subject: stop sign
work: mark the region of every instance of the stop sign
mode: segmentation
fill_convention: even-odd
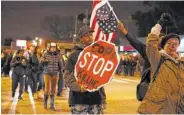
[[[82,84],[87,87],[87,90],[91,92],[91,91],[95,91],[97,90],[105,84],[109,82],[112,78],[112,76],[116,69],[119,63],[119,56],[115,48],[115,46],[113,43],[109,43],[105,41],[99,40],[101,41],[97,41],[92,44],[84,49],[80,54],[78,58],[78,60],[75,66],[74,76],[79,84]]]

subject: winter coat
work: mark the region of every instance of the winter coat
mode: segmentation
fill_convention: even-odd
[[[35,73],[39,74],[43,72],[43,66],[39,61],[39,60],[36,55],[37,54],[34,54],[30,56],[30,58],[29,62],[31,67],[31,71]]]
[[[13,67],[13,74],[15,74],[19,76],[24,76],[26,73],[27,63],[28,63],[26,58],[24,56],[20,57],[16,56],[11,60],[10,66]],[[25,62],[25,64],[21,62],[24,60]]]
[[[171,114],[184,113],[184,66],[182,63],[184,60],[181,58],[175,59],[170,56],[163,50],[159,52],[158,47],[158,36],[154,34],[149,34],[147,40],[147,48],[146,46],[147,55],[150,61],[151,65],[151,69],[152,75],[156,70],[160,60],[161,56],[163,56],[164,60],[165,60],[160,67],[160,68],[156,76],[156,79],[151,83],[147,92],[143,100],[138,109],[138,112],[142,114],[150,114],[148,113],[155,114]]]
[[[106,103],[105,101],[106,97],[105,92],[102,86],[98,91],[92,92],[81,92],[80,87],[77,82],[74,76],[74,69],[76,62],[77,64],[78,57],[81,51],[83,51],[83,48],[85,47],[78,45],[80,46],[75,46],[75,48],[72,52],[68,58],[68,60],[65,67],[64,78],[64,79],[66,86],[68,86],[70,90],[69,95],[69,105],[78,104],[83,104],[90,105]]]
[[[54,53],[47,51],[46,54],[45,52],[41,58],[45,59],[46,60],[48,61],[40,61],[40,62],[44,67],[44,73],[47,74],[52,75],[50,76],[56,75],[58,74],[59,76],[59,72],[62,71],[63,65],[63,64],[60,57],[61,57],[60,54],[61,53],[56,52],[52,52]]]

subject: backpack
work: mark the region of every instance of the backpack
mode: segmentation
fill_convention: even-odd
[[[158,73],[160,68],[164,61],[165,61],[163,56],[161,56],[161,58],[157,68],[154,74],[153,73],[153,77],[152,81],[151,80],[150,78],[151,74],[151,67],[148,68],[143,72],[140,83],[137,85],[136,94],[137,99],[138,101],[142,101],[143,100],[146,93],[148,89],[150,82],[152,82],[154,82],[156,78],[157,74]]]

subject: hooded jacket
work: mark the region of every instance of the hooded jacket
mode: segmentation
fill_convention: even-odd
[[[85,104],[90,105],[106,103],[105,100],[106,98],[105,93],[103,87],[99,89],[100,90],[94,92],[90,92],[86,91],[87,92],[82,92],[80,91],[80,87],[77,82],[74,76],[74,69],[76,62],[77,64],[78,57],[81,51],[83,51],[84,47],[85,46],[80,45],[76,45],[68,58],[68,60],[65,67],[64,77],[65,83],[70,89],[69,96],[69,105],[80,104]]]
[[[156,79],[151,83],[147,92],[144,99],[143,100],[138,109],[138,112],[142,114],[150,114],[148,113],[155,114],[173,114],[184,113],[184,63],[183,65],[184,59],[180,57],[177,59],[175,59],[170,56],[164,51],[163,50],[159,51],[158,48],[158,39],[159,41],[158,35],[152,33],[148,35],[147,42],[146,52],[148,57],[151,64],[151,69],[152,75],[156,70],[158,66],[161,56],[163,56],[165,61],[164,61],[160,67],[159,71],[156,76]]]

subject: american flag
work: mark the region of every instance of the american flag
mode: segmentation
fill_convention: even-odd
[[[110,8],[107,3],[106,4],[99,8],[96,13],[97,15],[97,17],[98,23],[100,27],[104,34],[109,34],[107,33],[115,32],[117,27],[118,22],[117,21],[112,11],[110,11]]]
[[[100,1],[94,0],[93,3],[92,9],[92,13],[90,22],[90,26],[95,32],[93,33],[94,39],[94,41],[103,40],[110,42],[113,42],[115,38],[116,34],[115,32],[117,24],[117,21],[114,15],[114,14],[110,8],[110,6],[106,3],[108,2],[104,0]]]

